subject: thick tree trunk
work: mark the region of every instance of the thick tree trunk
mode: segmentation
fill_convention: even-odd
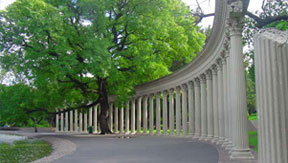
[[[100,111],[100,126],[101,134],[112,134],[112,133],[109,127],[108,123],[109,113],[108,115],[109,105],[108,101],[107,86],[107,80],[105,79],[98,78],[98,83],[100,94],[99,92],[100,98],[100,102],[99,100],[101,110]]]

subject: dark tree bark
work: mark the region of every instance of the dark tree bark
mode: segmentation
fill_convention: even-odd
[[[36,119],[32,117],[31,120],[32,118],[34,128],[34,132],[38,132],[38,130],[36,124]]]
[[[109,127],[108,123],[109,113],[108,115],[109,105],[108,101],[107,84],[107,79],[98,78],[99,93],[100,97],[99,96],[100,110],[100,127],[101,133],[99,134],[112,134],[112,133]]]

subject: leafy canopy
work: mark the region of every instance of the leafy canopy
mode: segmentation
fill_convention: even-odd
[[[79,0],[18,0],[0,13],[0,45],[1,53],[0,60],[2,69],[7,72],[11,71],[18,75],[24,75],[31,85],[41,91],[49,90],[56,96],[55,101],[66,105],[79,106],[93,102],[100,96],[99,85],[100,78],[107,80],[108,95],[120,95],[118,99],[125,98],[133,93],[133,87],[138,84],[153,80],[166,75],[170,73],[169,69],[175,61],[182,61],[189,62],[201,50],[205,37],[194,24],[194,19],[189,13],[189,8],[180,0]]]

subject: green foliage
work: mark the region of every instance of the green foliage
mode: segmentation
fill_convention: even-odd
[[[256,152],[258,152],[258,140],[257,131],[248,131],[249,139],[249,146]]]
[[[13,142],[15,143],[13,145],[9,144],[0,144],[0,157],[1,163],[8,163],[12,162],[17,163],[22,163],[31,162],[38,159],[49,155],[52,151],[52,146],[48,143],[44,141],[40,140],[31,140],[30,139],[26,140]]]
[[[288,29],[288,21],[278,21],[274,22],[266,26],[267,28],[272,27],[274,27],[280,30],[284,31]]]
[[[188,7],[180,0],[167,1],[163,0],[99,0],[95,1],[87,0],[72,1],[68,0],[61,1],[55,0],[18,0],[0,13],[0,48],[2,53],[0,60],[2,69],[8,72],[13,72],[17,75],[24,75],[31,85],[41,92],[49,91],[48,98],[60,107],[75,107],[94,102],[103,94],[99,87],[100,78],[108,81],[108,95],[118,95],[119,100],[126,99],[133,94],[133,86],[156,79],[170,73],[169,69],[175,61],[183,61],[187,63],[201,51],[205,37],[194,24],[194,18],[190,15]]]

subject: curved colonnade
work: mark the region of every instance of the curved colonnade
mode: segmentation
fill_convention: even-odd
[[[180,136],[188,136],[202,140],[211,141],[221,145],[229,151],[232,159],[252,159],[253,157],[249,149],[248,140],[245,85],[243,61],[243,52],[241,36],[241,18],[242,4],[238,2],[227,5],[227,0],[216,0],[215,18],[211,35],[202,53],[188,65],[184,68],[172,74],[165,77],[136,87],[134,97],[120,108],[114,106],[112,100],[110,105],[109,116],[110,126],[114,133],[127,134],[173,135]],[[96,106],[95,108],[90,108],[89,112],[83,113],[76,111],[62,112],[56,115],[56,125],[60,126],[60,131],[87,132],[87,126],[94,126],[94,132],[98,132],[97,123],[97,116],[100,109]]]

